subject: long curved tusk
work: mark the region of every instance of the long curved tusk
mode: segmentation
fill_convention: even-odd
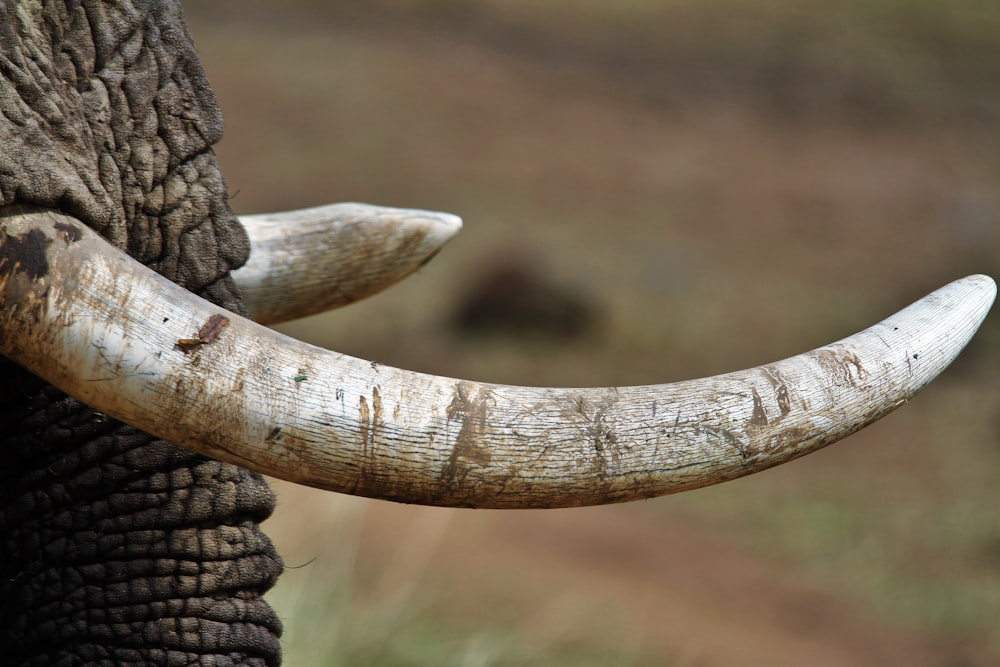
[[[250,237],[251,251],[249,262],[232,274],[240,288],[252,319],[263,324],[274,324],[337,308],[377,293],[413,273],[433,257],[462,227],[461,218],[450,214],[410,209],[389,208],[357,203],[343,203],[292,211],[239,217]]]
[[[867,330],[811,352],[749,370],[668,385],[588,389],[533,388],[484,384],[408,372],[323,350],[289,338],[217,308],[142,267],[72,219],[47,212],[0,219],[0,351],[92,407],[177,444],[287,480],[343,492],[413,503],[503,508],[573,506],[624,501],[670,493],[732,479],[788,461],[848,435],[903,404],[949,364],[979,327],[995,298],[996,286],[988,276],[972,276],[953,282]]]

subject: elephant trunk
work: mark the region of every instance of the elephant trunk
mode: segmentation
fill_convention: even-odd
[[[271,513],[275,500],[260,475],[188,452],[115,421],[0,361],[0,557],[0,662],[7,664],[279,664],[280,621],[262,599],[283,565],[258,524]],[[39,3],[0,1],[0,211],[20,204],[68,212],[143,263],[224,308],[245,313],[228,271],[245,262],[250,244],[232,212],[211,146],[221,137],[221,117],[175,1]]]

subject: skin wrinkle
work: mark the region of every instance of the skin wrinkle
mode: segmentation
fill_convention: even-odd
[[[0,376],[15,383],[0,391],[0,445],[6,458],[0,473],[0,653],[5,664],[144,664],[277,665],[280,661],[280,622],[261,598],[281,571],[282,563],[258,524],[273,511],[274,496],[260,475],[196,456],[98,414],[0,359]],[[210,146],[222,136],[222,117],[193,50],[176,1],[23,3],[0,1],[0,210],[16,204],[58,209],[74,216],[167,277],[234,312],[246,314],[228,271],[245,263],[250,246],[228,203],[228,195]]]

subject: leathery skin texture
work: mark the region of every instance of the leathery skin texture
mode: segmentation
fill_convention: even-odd
[[[281,623],[262,598],[283,568],[279,556],[258,525],[273,511],[274,496],[260,475],[194,455],[101,415],[0,359],[0,587],[0,661],[4,664],[238,664],[279,665]],[[121,248],[174,281],[234,312],[245,312],[228,271],[245,263],[249,243],[227,202],[228,195],[210,146],[222,136],[221,114],[199,64],[177,2],[24,2],[4,0],[0,6],[0,211],[18,204],[57,209],[77,217]]]
[[[89,664],[106,660],[118,664],[275,664],[279,655],[277,619],[260,597],[282,569],[271,544],[257,525],[272,512],[274,498],[263,480],[236,467],[207,460],[101,416],[46,387],[8,406],[2,415],[8,464],[0,477],[3,505],[0,526],[3,532],[0,589],[4,664]]]

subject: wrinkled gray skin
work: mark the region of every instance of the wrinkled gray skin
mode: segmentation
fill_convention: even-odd
[[[261,598],[281,569],[281,561],[258,524],[272,512],[274,496],[259,475],[195,455],[98,414],[0,359],[0,622],[0,660],[5,664],[157,663],[162,664],[279,664],[280,622]],[[243,314],[240,296],[228,273],[246,260],[249,242],[227,203],[227,191],[211,148],[223,132],[220,112],[197,59],[177,2],[32,2],[1,0],[0,25],[0,211],[22,204],[60,210],[75,216],[160,274],[226,308]]]

